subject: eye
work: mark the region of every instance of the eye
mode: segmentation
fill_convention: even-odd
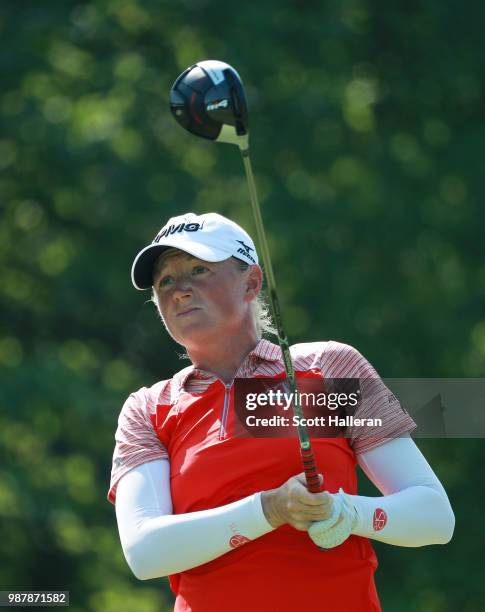
[[[163,276],[158,283],[158,286],[161,288],[168,286],[173,282],[173,277],[169,275],[165,275],[167,276]]]
[[[210,270],[205,266],[201,265],[197,265],[193,267],[192,273],[195,275],[201,274]]]

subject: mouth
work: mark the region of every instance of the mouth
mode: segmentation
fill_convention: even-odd
[[[200,309],[201,308],[196,307],[192,307],[190,308],[189,308],[176,314],[176,316],[177,318],[182,317],[184,317],[191,314],[191,313],[196,311]]]

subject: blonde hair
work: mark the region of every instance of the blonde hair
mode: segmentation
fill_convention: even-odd
[[[260,292],[256,299],[251,302],[250,309],[253,321],[255,325],[257,336],[259,340],[264,335],[278,335],[273,322],[268,303],[264,294]],[[250,267],[246,262],[232,256],[238,270],[245,273]],[[152,293],[151,300],[156,306],[161,315],[158,300],[158,295],[152,285]],[[154,276],[159,271],[160,265],[160,259],[155,262],[154,271]],[[165,252],[174,251],[178,249],[170,249]]]
[[[255,324],[257,336],[259,338],[266,334],[277,335],[277,332],[273,322],[269,306],[265,296],[262,291],[261,291],[255,300],[251,303],[250,307],[253,320]],[[249,264],[236,258],[232,258],[235,260],[238,269],[243,272],[249,270]]]

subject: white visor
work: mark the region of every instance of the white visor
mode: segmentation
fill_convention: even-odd
[[[153,284],[153,265],[163,251],[169,248],[175,248],[188,253],[204,261],[213,262],[223,261],[231,257],[235,257],[251,265],[258,264],[258,258],[253,241],[247,232],[234,222],[216,213],[210,213],[199,215],[188,213],[170,219],[159,232],[152,242],[138,253],[133,263],[131,273],[133,285],[140,290],[150,288]]]

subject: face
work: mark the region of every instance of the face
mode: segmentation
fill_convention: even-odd
[[[238,269],[237,261],[233,258],[220,262],[213,263],[204,261],[177,250],[162,253],[155,266],[153,287],[157,297],[159,310],[168,331],[175,340],[188,348],[202,345],[215,337],[219,339],[227,334],[239,334],[251,324],[250,303],[255,299],[261,289],[262,275],[260,266],[251,266],[246,272]]]

